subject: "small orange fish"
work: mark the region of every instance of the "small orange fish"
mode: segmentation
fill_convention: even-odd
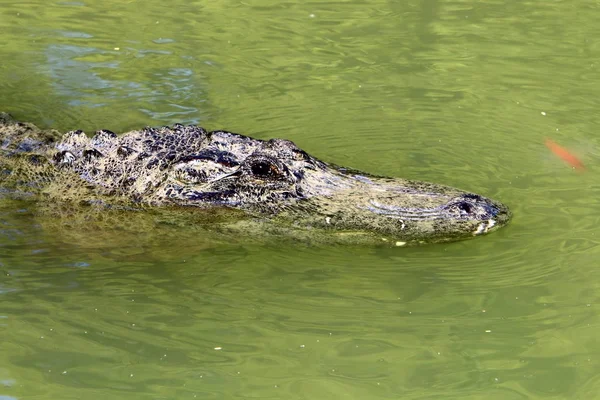
[[[548,138],[547,138],[545,142],[546,146],[557,156],[570,165],[574,168],[582,171],[586,169],[582,162],[574,155],[567,150]]]

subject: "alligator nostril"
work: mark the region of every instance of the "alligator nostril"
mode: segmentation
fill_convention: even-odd
[[[466,213],[471,213],[472,209],[472,205],[468,203],[464,202],[462,202],[458,204],[458,209]]]

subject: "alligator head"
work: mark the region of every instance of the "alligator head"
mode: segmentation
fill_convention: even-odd
[[[125,198],[132,202],[154,205],[173,205],[205,208],[222,207],[242,210],[251,215],[285,222],[300,228],[318,228],[334,232],[365,232],[399,244],[456,240],[488,233],[507,224],[510,218],[509,210],[503,204],[475,194],[440,185],[394,178],[379,177],[335,166],[316,159],[289,141],[278,139],[264,141],[225,131],[208,132],[197,126],[176,125],[172,127],[148,128],[118,136],[108,131],[100,131],[91,139],[80,131],[70,132],[57,142],[48,146],[45,155],[56,172],[55,179],[62,179],[72,187],[74,176],[103,196]]]
[[[221,131],[211,133],[201,152],[185,155],[174,161],[168,177],[153,195],[181,205],[202,207],[218,205],[243,209],[255,214],[272,216],[293,222],[295,226],[310,228],[314,227],[341,232],[369,232],[399,244],[456,240],[488,233],[506,225],[510,218],[510,212],[505,205],[479,195],[436,184],[374,176],[325,163],[309,155],[290,141],[278,139],[263,141]]]

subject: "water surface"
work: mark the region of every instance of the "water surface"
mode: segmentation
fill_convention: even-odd
[[[94,215],[85,224],[67,215],[41,218],[34,204],[1,200],[0,209],[0,399],[253,399],[437,399],[594,398],[600,389],[598,198],[600,194],[597,176],[600,43],[600,7],[596,1],[521,2],[411,1],[267,2],[101,1],[17,2],[0,0],[0,109],[44,127],[92,130],[104,128],[119,132],[147,125],[198,123],[209,129],[226,129],[262,138],[285,137],[321,159],[375,173],[442,183],[481,193],[509,204],[515,216],[510,226],[492,235],[465,242],[410,248],[327,246],[283,240],[267,243],[186,226],[171,226],[148,216],[133,216],[121,224]],[[543,147],[547,136],[578,154],[589,169],[577,174]]]

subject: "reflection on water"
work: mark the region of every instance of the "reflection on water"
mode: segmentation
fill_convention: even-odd
[[[60,94],[75,98],[71,101],[71,105],[77,106],[86,104],[85,99],[77,100],[74,99],[84,97],[86,89],[98,90],[109,89],[113,86],[113,82],[101,78],[93,72],[94,68],[108,68],[115,69],[119,67],[119,63],[115,62],[82,62],[77,60],[76,57],[82,57],[92,54],[103,54],[98,49],[90,48],[84,48],[76,46],[66,46],[50,45],[47,50],[47,58],[50,76],[57,90]],[[140,85],[126,83],[128,89],[133,90],[138,89]],[[88,102],[87,106],[101,106],[104,104],[96,104]]]
[[[3,212],[3,225],[23,234],[2,237],[3,313],[2,328],[7,334],[1,350],[12,375],[25,383],[7,393],[52,398],[85,392],[108,396],[244,397],[302,398],[310,393],[319,398],[351,391],[359,398],[383,398],[400,394],[409,398],[444,395],[449,391],[461,397],[477,397],[482,390],[504,399],[518,393],[570,392],[598,369],[593,353],[596,292],[580,290],[581,278],[565,279],[569,272],[551,265],[535,248],[515,254],[510,234],[446,245],[406,249],[313,246],[302,244],[257,245],[232,237],[229,245],[198,236],[190,237],[187,229],[147,231],[144,237],[130,237],[126,225],[118,233],[109,225],[97,225],[78,239],[68,228],[46,222],[32,212]],[[28,382],[45,381],[44,391]],[[580,293],[575,299],[567,293]]]
[[[48,69],[48,73],[57,94],[66,97],[68,105],[74,107],[106,107],[108,102],[121,101],[125,99],[145,105],[139,109],[154,120],[176,120],[185,123],[199,123],[197,115],[201,113],[198,108],[184,105],[191,96],[196,97],[202,93],[202,89],[197,86],[193,71],[188,68],[160,68],[145,76],[143,81],[137,82],[119,79],[119,70],[123,68],[119,53],[124,52],[127,58],[135,57],[140,62],[144,62],[143,58],[157,51],[137,51],[135,47],[109,50],[71,45],[49,45],[46,49],[46,63],[43,67]],[[61,32],[65,37],[80,38],[91,38],[91,35],[77,32]],[[162,51],[157,54],[172,56],[169,51]],[[162,39],[159,43],[171,43]]]

